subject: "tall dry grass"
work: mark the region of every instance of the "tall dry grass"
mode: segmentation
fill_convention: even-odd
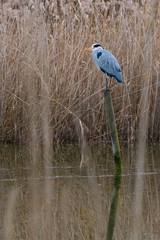
[[[105,141],[108,137],[108,130],[106,123],[103,106],[103,98],[100,92],[104,85],[104,75],[93,65],[90,54],[82,54],[81,49],[90,46],[95,42],[99,42],[116,56],[122,68],[125,84],[119,84],[113,79],[112,84],[112,93],[120,141],[135,142],[138,128],[138,121],[141,114],[141,93],[145,87],[144,83],[149,75],[149,83],[147,87],[151,93],[148,119],[149,125],[148,138],[157,141],[160,136],[160,120],[159,109],[160,105],[159,92],[159,83],[160,61],[159,57],[160,45],[160,15],[158,11],[158,4],[155,9],[152,39],[152,50],[149,69],[145,63],[148,35],[148,23],[153,14],[152,1],[83,1],[20,1],[16,1],[3,1],[0,5],[0,121],[0,141],[5,142],[19,142],[23,143],[32,140],[37,146],[49,142],[61,143],[77,141],[74,119],[80,120],[87,130],[87,136],[90,141]]]

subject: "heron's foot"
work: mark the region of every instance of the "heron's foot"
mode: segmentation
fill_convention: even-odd
[[[108,88],[105,88],[100,91],[103,93],[108,92],[112,90]]]

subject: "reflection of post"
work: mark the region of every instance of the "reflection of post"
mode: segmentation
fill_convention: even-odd
[[[121,160],[121,156],[119,143],[117,130],[116,125],[113,106],[111,95],[111,92],[109,91],[105,91],[104,93],[104,97],[106,109],[106,113],[108,121],[110,132],[111,134],[112,148],[114,156],[115,164],[116,167],[116,171],[121,171],[122,167]]]
[[[121,183],[121,175],[118,173],[115,174],[114,184],[112,200],[111,205],[109,219],[108,225],[107,234],[106,240],[112,240],[113,238],[114,229],[116,218],[116,216],[118,204],[119,191]]]
[[[111,135],[112,147],[114,158],[115,163],[116,171],[114,182],[113,194],[112,199],[110,211],[108,226],[106,240],[112,240],[113,238],[114,229],[118,204],[119,191],[121,183],[121,172],[122,170],[121,155],[119,143],[117,130],[116,125],[114,112],[112,100],[110,91],[105,91],[104,93],[104,97],[106,109],[106,114],[108,121],[110,131]]]

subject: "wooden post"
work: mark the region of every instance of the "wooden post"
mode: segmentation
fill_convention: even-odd
[[[115,119],[114,110],[111,95],[111,90],[110,92],[109,90],[104,92],[104,96],[106,111],[106,116],[108,120],[109,127],[111,135],[112,147],[114,158],[116,169],[116,171],[121,172],[122,169],[121,156],[120,148],[119,143],[117,129]]]
[[[108,225],[107,232],[106,240],[112,240],[113,238],[114,229],[115,225],[117,212],[118,204],[119,193],[121,182],[121,176],[122,166],[121,159],[121,155],[118,137],[117,129],[115,119],[114,110],[111,95],[111,90],[110,92],[109,90],[104,92],[104,96],[106,111],[106,115],[108,122],[111,136],[112,146],[116,170],[114,182],[113,192],[111,205],[109,219]]]

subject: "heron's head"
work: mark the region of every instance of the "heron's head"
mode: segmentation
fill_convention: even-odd
[[[91,48],[88,48],[81,51],[95,51],[93,50],[98,51],[103,49],[101,45],[97,43],[94,43]]]
[[[100,44],[96,43],[92,45],[92,50],[101,50],[102,48],[102,46]]]

